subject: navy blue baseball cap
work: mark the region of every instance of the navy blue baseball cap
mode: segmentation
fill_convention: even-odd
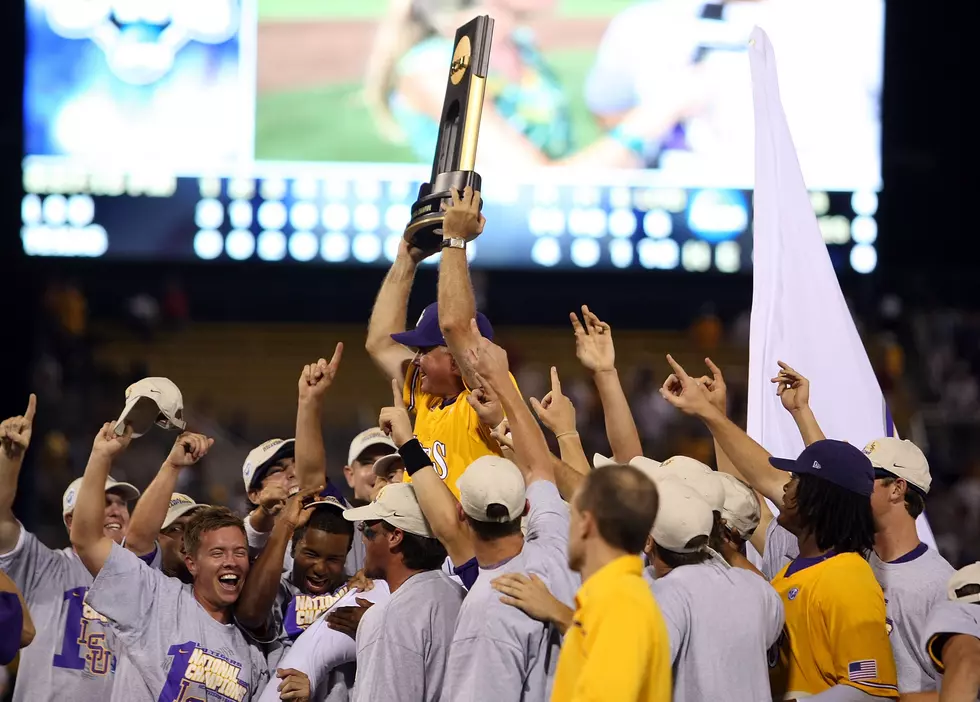
[[[770,458],[771,465],[780,470],[797,474],[809,474],[832,483],[857,494],[870,497],[874,486],[874,469],[872,463],[861,450],[845,442],[834,440],[822,440],[815,442],[806,448],[797,459]]]
[[[446,345],[445,339],[440,328],[437,303],[432,303],[424,309],[414,329],[409,331],[392,334],[390,338],[399,343],[412,348],[426,348]],[[490,340],[493,340],[493,329],[487,317],[481,313],[477,313],[476,317],[477,325],[482,336]]]

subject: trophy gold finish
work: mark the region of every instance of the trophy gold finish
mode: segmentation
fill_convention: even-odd
[[[449,71],[446,91],[430,182],[421,185],[418,198],[411,209],[411,218],[404,234],[405,239],[413,246],[427,253],[433,253],[441,249],[443,216],[442,203],[451,197],[450,189],[455,186],[461,193],[468,185],[478,192],[481,188],[481,176],[474,171],[478,138],[488,72],[493,28],[493,19],[484,15],[476,18],[456,30],[455,49]]]

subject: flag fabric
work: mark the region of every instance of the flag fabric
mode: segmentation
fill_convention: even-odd
[[[783,360],[810,380],[810,405],[826,437],[847,441],[860,448],[875,439],[895,434],[885,400],[843,295],[812,207],[780,98],[773,48],[765,32],[757,27],[752,31],[749,49],[755,112],[755,178],[753,240],[753,297],[751,310],[747,433],[775,456],[796,458],[805,446],[793,419],[783,407],[770,380],[778,373],[777,361]],[[934,537],[923,515],[918,522],[920,538],[934,548]]]
[[[873,680],[877,679],[877,669],[876,660],[872,659],[857,661],[848,663],[848,679],[852,681]]]

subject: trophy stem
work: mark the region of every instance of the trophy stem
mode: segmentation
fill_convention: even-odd
[[[461,143],[459,161],[459,170],[475,170],[475,165],[481,116],[484,102],[486,83],[486,78],[472,73],[471,77]]]

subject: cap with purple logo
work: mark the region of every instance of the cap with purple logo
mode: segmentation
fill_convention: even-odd
[[[770,458],[770,463],[777,469],[798,474],[809,474],[832,483],[857,494],[870,497],[874,486],[874,469],[870,460],[861,450],[843,441],[831,440],[822,440],[813,443],[804,450],[797,459]]]
[[[414,348],[426,348],[447,345],[440,327],[438,315],[438,303],[431,303],[423,311],[414,329],[409,331],[392,334],[391,338],[395,341],[406,346]],[[477,313],[476,318],[477,325],[482,336],[488,339],[493,340],[493,329],[487,317],[481,313]]]

